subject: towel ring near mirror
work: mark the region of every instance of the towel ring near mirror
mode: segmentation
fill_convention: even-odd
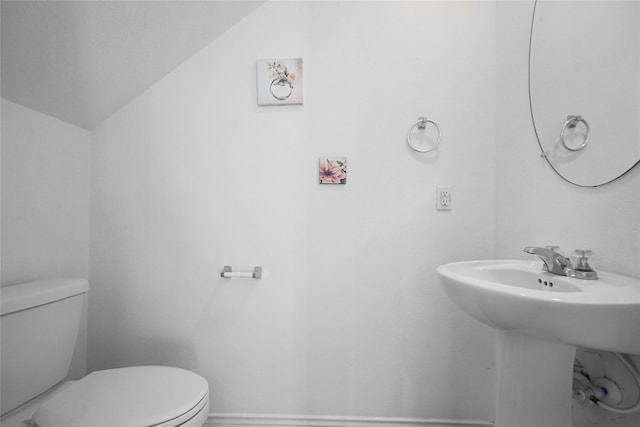
[[[561,130],[560,134],[560,138],[561,142],[565,149],[569,150],[574,152],[579,151],[585,148],[589,142],[591,134],[591,130],[590,126],[586,120],[579,115],[569,115]],[[579,123],[583,123],[585,130],[585,138],[583,142],[580,146],[573,148],[567,145],[565,138],[565,133],[567,129],[575,129]]]
[[[437,123],[422,116],[420,116],[416,122],[410,127],[407,133],[406,141],[410,148],[417,152],[424,153],[432,151],[436,149],[440,143],[442,135],[440,128]],[[412,132],[416,127],[420,130],[425,130],[427,123],[432,124],[435,128],[437,132],[437,138],[435,143],[430,147],[425,149],[416,147],[413,143],[411,137]]]

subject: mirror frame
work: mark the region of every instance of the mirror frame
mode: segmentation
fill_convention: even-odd
[[[535,0],[534,3],[531,22],[529,40],[528,65],[528,86],[529,106],[534,132],[540,151],[540,157],[544,158],[551,169],[562,179],[566,182],[575,186],[585,188],[594,188],[613,183],[629,173],[640,163],[640,158],[628,168],[618,175],[611,179],[601,183],[587,185],[576,182],[566,177],[554,166],[549,157],[549,153],[544,149],[538,133],[533,111],[532,92],[531,84],[532,56],[533,34],[538,0]]]

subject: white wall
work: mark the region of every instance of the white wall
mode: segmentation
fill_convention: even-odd
[[[89,365],[91,369],[145,363],[163,363],[187,367],[206,376],[211,385],[213,413],[235,412],[473,419],[492,420],[494,401],[493,337],[490,330],[460,313],[441,292],[433,268],[446,261],[489,257],[528,258],[521,250],[524,245],[559,244],[568,250],[585,246],[597,252],[597,267],[640,277],[640,178],[637,171],[612,186],[595,189],[572,188],[553,175],[539,155],[528,111],[526,72],[528,32],[533,1],[516,2],[493,2],[357,3],[268,3],[96,129],[93,136],[91,277]],[[2,99],[2,287],[40,277],[87,274],[90,133]],[[255,106],[255,59],[277,57],[305,57],[305,106],[290,107]],[[402,142],[407,128],[422,113],[439,122],[445,138],[436,155],[418,156]],[[326,155],[349,156],[349,180],[344,188],[317,185],[317,158]],[[639,417],[617,417],[576,404],[573,425],[637,425]],[[262,281],[220,279],[219,271],[226,263],[242,269],[262,264],[265,272]],[[434,189],[437,184],[453,185],[453,212],[434,211]],[[603,368],[618,375],[609,354],[580,350],[579,357]],[[82,330],[72,374],[77,377],[85,370]]]
[[[1,265],[2,287],[42,278],[59,277],[88,277],[90,168],[91,132],[2,99],[2,208]],[[84,374],[86,363],[86,314],[80,332],[71,372],[72,378]]]
[[[440,418],[492,420],[494,404],[494,347],[492,331],[455,309],[441,290],[434,267],[447,261],[493,257],[495,233],[495,4],[491,2],[269,2],[98,127],[93,134],[89,347],[90,370],[143,363],[172,364],[192,369],[210,380],[213,413],[272,413]],[[304,57],[305,105],[284,107],[257,107],[255,96],[255,59],[277,57]],[[404,144],[405,132],[419,115],[426,115],[441,125],[444,140],[435,155],[417,155]],[[348,156],[349,174],[347,186],[319,186],[317,172],[319,156]],[[221,280],[219,272],[225,264],[241,270],[261,264],[265,274],[262,280]],[[435,212],[435,185],[453,185],[453,212]]]
[[[555,175],[540,156],[539,150],[532,127],[528,104],[527,71],[529,32],[533,1],[498,2],[497,25],[498,54],[497,63],[497,138],[498,143],[497,170],[497,257],[529,259],[522,251],[523,246],[557,244],[569,252],[576,248],[589,248],[595,252],[595,268],[640,277],[640,170],[636,170],[616,183],[601,188],[587,189],[571,186]],[[611,425],[614,418],[616,426],[638,426],[640,416],[622,417],[613,415],[599,409],[574,404],[574,426]],[[612,356],[602,352],[598,368],[601,372],[603,366],[611,377],[622,382],[628,382],[629,375],[609,361]],[[580,350],[577,356],[584,363],[595,358],[591,351]],[[631,381],[627,390],[635,389]],[[636,365],[640,366],[640,358],[635,358]]]

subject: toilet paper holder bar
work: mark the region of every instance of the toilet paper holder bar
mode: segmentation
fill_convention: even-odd
[[[232,266],[224,266],[221,273],[221,277],[226,278],[249,278],[260,279],[262,275],[262,266],[255,266],[253,270],[254,271],[235,272],[232,270]]]

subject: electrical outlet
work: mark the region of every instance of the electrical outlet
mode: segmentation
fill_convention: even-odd
[[[451,195],[451,186],[436,186],[436,210],[452,210]]]

